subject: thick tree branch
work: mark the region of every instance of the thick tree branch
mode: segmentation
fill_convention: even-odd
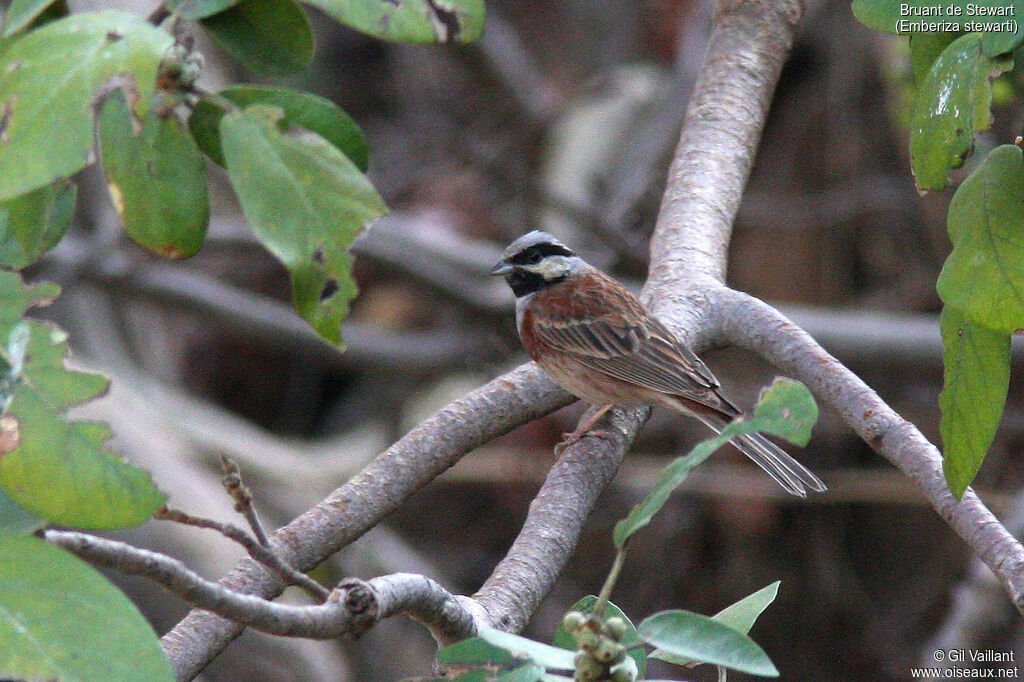
[[[565,450],[548,475],[543,486],[532,503],[524,526],[510,550],[474,597],[487,611],[495,627],[511,631],[521,630],[551,587],[575,548],[583,524],[589,516],[598,497],[615,475],[624,455],[648,415],[648,410],[613,410],[596,428],[606,433],[605,437],[588,436]]]
[[[471,636],[480,625],[474,617],[482,611],[466,598],[453,596],[435,582],[423,576],[404,573],[383,576],[369,580],[347,579],[341,582],[323,604],[304,606],[277,603],[250,595],[237,593],[197,575],[177,559],[122,543],[81,533],[51,530],[45,532],[45,539],[96,565],[106,566],[128,574],[146,577],[194,605],[269,634],[317,639],[356,638],[382,619],[404,613],[424,623],[443,644]]]
[[[652,263],[644,296],[661,316],[698,349],[712,341],[731,340],[764,353],[787,371],[786,337],[796,335],[812,344],[798,328],[773,328],[762,338],[763,328],[729,326],[711,304],[726,305],[730,299],[723,283],[731,227],[755,153],[774,87],[803,10],[797,0],[724,0],[719,4],[706,61],[699,77],[672,168],[652,244]],[[273,543],[283,559],[304,571],[361,534],[471,448],[570,401],[529,364],[457,401],[414,430],[323,502],[275,534]],[[575,546],[579,530],[598,493],[611,477],[646,413],[613,411],[599,427],[611,434],[606,438],[588,437],[567,450],[549,476],[516,543],[480,591],[479,599],[487,614],[475,613],[476,624],[487,621],[509,630],[521,627],[548,589]],[[907,460],[906,471],[941,512],[1002,576],[1016,576],[1020,563],[1019,545],[1001,536],[996,522],[973,497],[958,507],[938,498],[934,452],[928,457]],[[241,627],[207,613],[193,612],[163,639],[180,679],[190,679],[241,631]],[[919,433],[888,410],[892,417],[879,420],[840,411],[860,434],[884,451],[911,452],[923,442]],[[280,591],[280,583],[252,562],[244,562],[221,583],[235,590],[269,597]],[[831,393],[822,375],[803,377],[825,404],[839,404],[841,392]],[[996,545],[985,548],[982,536],[998,536]],[[872,424],[882,430],[860,428]]]
[[[753,162],[778,78],[791,46],[804,8],[799,0],[722,0],[718,3],[707,53],[694,90],[668,179],[651,245],[651,262],[645,291],[659,311],[676,314],[691,306],[679,299],[669,299],[671,306],[662,302],[682,281],[702,285],[724,282],[731,230]]]
[[[803,10],[798,2],[727,0],[719,4],[706,58],[692,96],[690,108],[670,173],[652,246],[651,273],[643,292],[647,301],[660,312],[676,320],[701,311],[693,299],[677,298],[681,282],[724,282],[728,236],[756,150],[773,91]],[[598,494],[611,479],[625,450],[646,418],[647,411],[615,411],[595,428],[615,433],[612,438],[570,448],[549,475],[516,542],[477,596],[500,628],[520,629],[548,590],[573,549],[582,524]],[[674,228],[681,223],[697,225],[680,240]],[[681,337],[692,340],[695,326],[683,326]],[[585,465],[575,466],[576,457],[584,458]],[[597,460],[608,462],[606,466],[594,467]],[[582,473],[595,478],[573,479]],[[711,176],[719,182],[705,182]]]

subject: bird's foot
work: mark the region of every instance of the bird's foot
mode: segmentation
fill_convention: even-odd
[[[602,406],[589,418],[578,426],[576,430],[570,433],[563,433],[561,442],[555,446],[554,451],[557,460],[564,450],[578,442],[584,437],[589,435],[600,438],[610,438],[612,434],[610,432],[603,430],[592,431],[591,429],[601,417],[602,417],[614,406],[611,404],[607,404]]]
[[[610,431],[604,430],[590,430],[582,432],[578,431],[562,434],[562,441],[555,445],[554,453],[557,460],[567,448],[577,443],[586,437],[591,437],[609,439],[614,435]]]

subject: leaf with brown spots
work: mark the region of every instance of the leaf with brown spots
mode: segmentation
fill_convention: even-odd
[[[175,115],[161,116],[151,112],[139,120],[129,107],[124,91],[118,90],[107,96],[100,108],[99,131],[103,167],[110,196],[127,234],[144,247],[167,258],[185,258],[195,254],[203,244],[209,217],[205,162],[191,135]]]
[[[70,370],[64,365],[67,352],[66,335],[54,326],[23,318],[26,309],[56,297],[55,285],[43,285],[25,289],[18,274],[0,270],[0,390],[5,408],[0,427],[0,488],[22,508],[53,523],[80,528],[122,528],[138,524],[151,515],[166,500],[144,471],[133,466],[104,447],[111,434],[104,424],[67,420],[67,408],[103,395],[109,382],[101,375]]]
[[[340,325],[348,313],[349,303],[356,293],[356,285],[352,278],[350,245],[368,222],[386,211],[384,203],[368,180],[348,157],[319,135],[302,129],[293,129],[283,133],[279,127],[283,114],[280,108],[258,104],[224,115],[219,131],[228,173],[246,216],[260,240],[290,270],[295,309],[326,340],[340,345]]]
[[[104,11],[79,14],[58,20],[18,37],[0,55],[0,115],[4,119],[3,138],[0,142],[0,201],[11,199],[71,175],[89,163],[94,142],[93,105],[109,81],[116,76],[133,87],[138,96],[136,113],[147,111],[161,58],[174,41],[170,34],[147,23],[143,18],[121,12]],[[121,39],[110,41],[109,33],[116,33]]]
[[[483,32],[485,10],[483,0],[358,0],[308,0],[308,4],[317,7],[340,22],[358,31],[386,40],[419,43],[466,43],[476,41]]]

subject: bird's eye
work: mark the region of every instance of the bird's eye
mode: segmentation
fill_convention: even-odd
[[[534,265],[539,264],[543,258],[541,252],[534,251],[528,255],[528,263]]]

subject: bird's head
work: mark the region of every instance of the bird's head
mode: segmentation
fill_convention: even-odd
[[[504,252],[503,257],[489,273],[493,276],[503,276],[517,297],[525,296],[562,281],[586,267],[586,263],[570,249],[549,233],[535,230],[520,237],[511,243]]]

